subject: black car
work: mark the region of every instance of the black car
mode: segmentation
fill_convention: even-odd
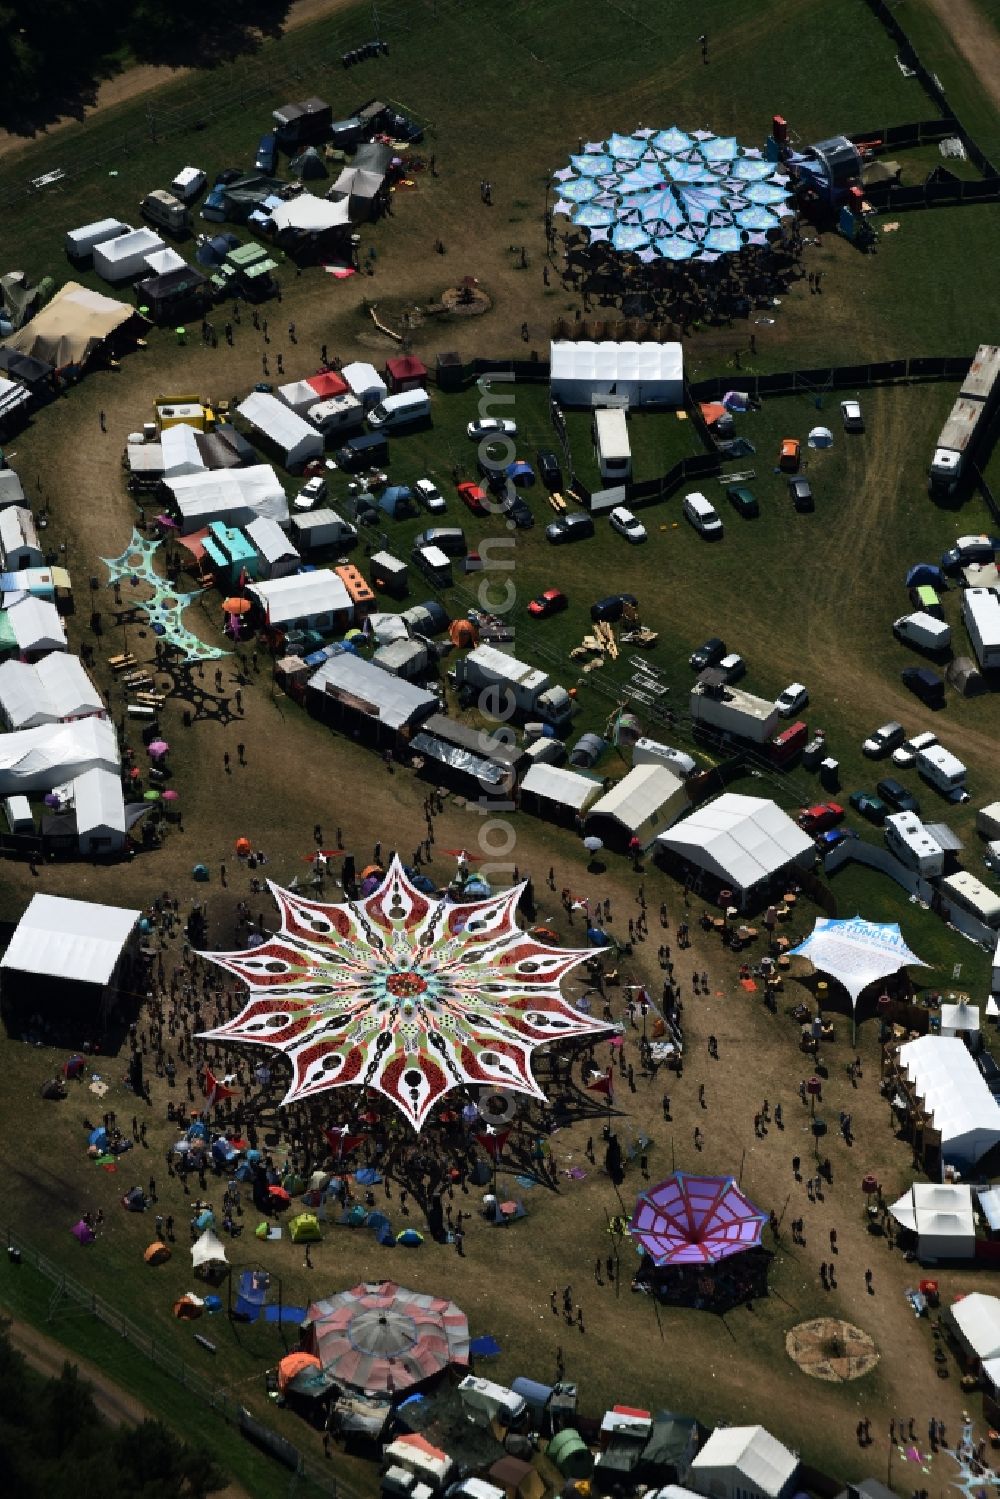
[[[895,778],[885,778],[877,782],[876,789],[877,796],[891,807],[895,812],[909,812],[919,815],[920,811],[919,801]]]
[[[750,489],[743,485],[728,485],[726,492],[727,498],[740,515],[745,518],[753,518],[758,516],[761,511],[756,497]]]
[[[257,154],[253,162],[258,172],[263,172],[265,177],[273,177],[278,164],[278,139],[273,130],[269,130],[266,135],[262,135],[257,144]]]
[[[689,658],[689,664],[693,670],[700,672],[717,665],[728,653],[725,641],[718,637],[711,637],[695,650]]]
[[[541,449],[536,452],[536,463],[538,476],[543,485],[551,491],[559,491],[562,487],[562,476],[559,462],[556,454],[550,450]]]
[[[797,512],[811,512],[814,508],[814,501],[810,484],[806,479],[799,477],[789,477],[788,482],[789,493]]]
[[[514,493],[504,504],[503,509],[504,514],[512,521],[517,529],[531,529],[535,523],[535,518],[529,506],[518,494]]]
[[[594,523],[591,515],[577,513],[561,517],[547,526],[545,532],[546,539],[552,544],[557,545],[593,537],[594,533]]]
[[[635,596],[627,593],[621,593],[597,601],[590,607],[590,614],[592,621],[600,621],[613,623],[621,620],[626,605],[637,606],[639,601]]]
[[[945,684],[943,678],[936,673],[926,668],[910,666],[901,670],[901,678],[904,684],[929,707],[943,707],[945,700]]]

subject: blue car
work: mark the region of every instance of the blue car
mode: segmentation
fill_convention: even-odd
[[[261,137],[258,146],[255,159],[255,169],[267,176],[274,176],[277,164],[277,138],[275,132],[268,132]]]
[[[823,852],[831,851],[845,841],[859,837],[855,831],[843,828],[836,828],[828,830],[817,835],[815,840]]]

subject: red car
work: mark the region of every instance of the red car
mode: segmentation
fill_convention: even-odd
[[[832,827],[844,819],[845,813],[842,806],[834,802],[815,804],[803,810],[799,815],[798,822],[805,832],[812,834],[818,833]]]
[[[480,515],[487,515],[486,494],[480,485],[470,481],[466,481],[457,485],[457,491],[462,501],[473,514]]]
[[[529,602],[528,613],[537,618],[544,618],[563,610],[568,606],[568,599],[562,591],[551,587]]]

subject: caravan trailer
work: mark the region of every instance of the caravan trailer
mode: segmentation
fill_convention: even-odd
[[[883,829],[885,842],[891,853],[908,868],[927,878],[941,875],[944,867],[944,851],[928,831],[920,819],[912,812],[898,812],[887,817]]]
[[[632,460],[625,410],[620,408],[595,410],[593,420],[593,438],[596,455],[602,480],[622,482],[630,477]]]

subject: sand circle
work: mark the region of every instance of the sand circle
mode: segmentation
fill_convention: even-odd
[[[871,1371],[878,1362],[879,1356],[873,1339],[857,1326],[839,1319],[824,1317],[796,1325],[787,1333],[785,1343],[787,1354],[807,1376],[828,1382],[842,1383],[857,1379]]]

